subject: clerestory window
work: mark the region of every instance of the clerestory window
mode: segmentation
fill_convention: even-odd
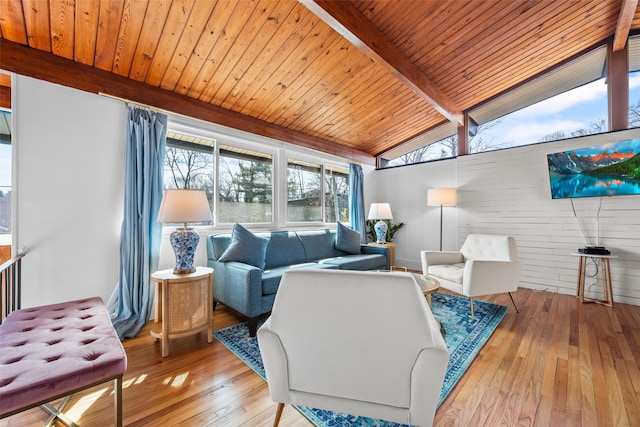
[[[468,153],[476,153],[605,132],[609,130],[607,84],[605,76],[607,47],[601,46],[499,96],[468,111],[471,124]],[[457,153],[457,126],[452,123],[446,123],[379,156],[381,168],[455,157]],[[640,104],[635,72],[640,70],[640,40],[637,44],[637,61],[630,60],[630,65],[637,63],[638,70],[630,69],[630,126],[640,126]],[[634,46],[631,38],[629,46]]]

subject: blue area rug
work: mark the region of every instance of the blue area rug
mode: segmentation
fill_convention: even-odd
[[[436,318],[441,322],[450,358],[438,404],[441,404],[470,365],[489,338],[507,311],[507,307],[474,299],[474,321],[470,316],[468,298],[436,292],[432,297],[432,310]],[[265,374],[256,338],[249,338],[247,323],[242,323],[214,332],[214,336],[265,380]],[[372,427],[400,427],[404,425],[306,407],[296,407],[302,414],[317,426]]]

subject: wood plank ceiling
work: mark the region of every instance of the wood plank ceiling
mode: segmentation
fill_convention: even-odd
[[[0,65],[2,69],[90,91],[101,92],[351,158],[370,163],[373,157],[448,120],[460,121],[463,112],[602,42],[613,40],[614,35],[640,29],[637,0],[518,0],[423,0],[356,0],[352,1],[274,0],[0,0]]]

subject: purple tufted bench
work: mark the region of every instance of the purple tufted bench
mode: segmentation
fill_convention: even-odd
[[[58,409],[46,403],[66,396],[63,406],[71,394],[114,379],[115,399],[115,416],[116,426],[122,426],[122,377],[127,365],[126,354],[101,299],[97,297],[44,306],[24,309],[13,312],[0,324],[0,419],[40,405],[54,417],[58,417],[64,422],[74,424]]]

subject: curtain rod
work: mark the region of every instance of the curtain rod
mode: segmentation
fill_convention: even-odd
[[[157,113],[160,112],[164,113],[168,113],[168,112],[159,108],[138,102],[108,94],[107,93],[99,92],[98,94],[102,96],[123,102],[128,105],[137,106],[149,109]]]

